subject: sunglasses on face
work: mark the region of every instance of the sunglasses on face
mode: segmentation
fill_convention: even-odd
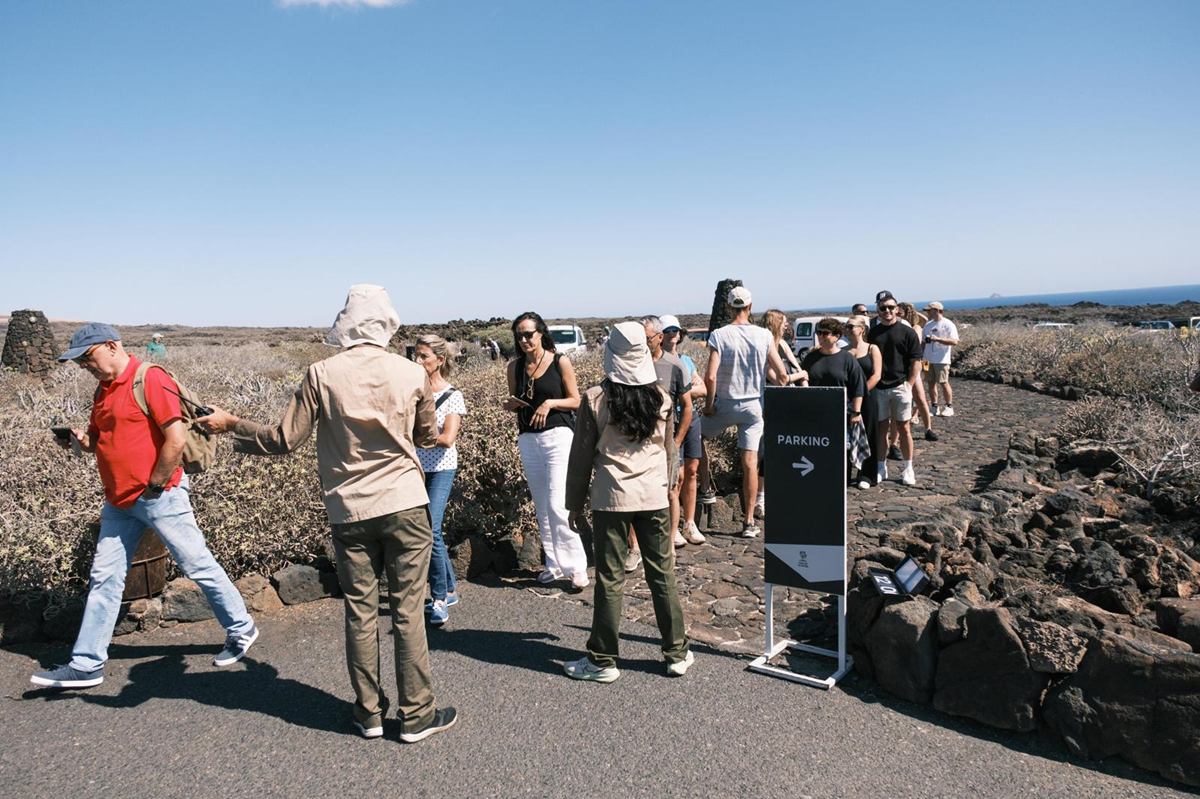
[[[77,364],[82,365],[88,362],[95,351],[100,345],[94,345],[82,354],[72,360]]]
[[[518,339],[526,341],[532,340],[535,335],[537,335],[537,331],[530,331],[528,332],[519,332],[516,334]]]
[[[893,313],[897,311],[898,306],[894,305],[883,305],[879,307],[879,311],[885,313]]]
[[[817,336],[836,336],[837,334],[831,331],[822,331],[821,330],[817,331]]]

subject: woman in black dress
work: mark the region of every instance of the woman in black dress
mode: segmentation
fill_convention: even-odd
[[[866,315],[851,317],[846,326],[846,336],[851,344],[845,350],[856,358],[866,380],[866,395],[862,404],[863,422],[867,431],[875,430],[877,423],[877,409],[875,403],[874,389],[882,374],[882,356],[878,346],[867,342],[866,337],[869,327],[869,320]],[[875,436],[869,434],[870,455],[860,468],[857,483],[859,489],[867,489],[872,485],[877,473],[876,467]]]
[[[816,326],[817,347],[809,351],[801,364],[806,375],[800,385],[846,388],[848,423],[847,422],[849,466],[861,468],[869,454],[869,439],[862,415],[862,407],[866,393],[866,379],[858,361],[850,351],[838,348],[838,342],[846,330],[838,319],[828,317],[819,321]]]

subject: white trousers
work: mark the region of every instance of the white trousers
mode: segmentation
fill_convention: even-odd
[[[563,426],[536,433],[521,433],[518,438],[519,449],[528,484],[534,501],[547,570],[570,577],[577,573],[586,573],[586,553],[580,535],[570,529],[565,504],[566,475],[573,434],[570,428]]]

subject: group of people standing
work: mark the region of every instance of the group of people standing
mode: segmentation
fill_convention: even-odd
[[[913,327],[897,326],[895,299],[886,291],[877,296],[878,319],[822,320],[817,327],[819,345],[799,363],[784,341],[786,316],[769,310],[763,327],[752,323],[751,291],[737,286],[727,297],[731,323],[711,333],[704,376],[678,347],[683,328],[673,315],[614,324],[603,342],[604,380],[581,394],[571,359],[558,353],[542,316],[527,311],[511,323],[519,355],[508,364],[506,410],[515,414],[519,452],[536,511],[545,562],[539,583],[567,581],[576,591],[590,586],[581,528],[584,506],[591,509],[596,584],[593,622],[585,656],[562,666],[571,678],[603,682],[617,680],[618,633],[626,574],[643,565],[660,630],[667,675],[683,676],[692,664],[674,573],[676,547],[705,541],[695,522],[696,503],[713,497],[702,441],[735,427],[743,474],[744,536],[757,537],[765,507],[759,453],[763,431],[762,397],[766,385],[845,385],[851,430],[877,425],[877,459],[894,428],[906,455],[904,482],[911,484],[911,399],[922,355]],[[402,741],[413,743],[454,726],[458,713],[435,702],[424,623],[442,625],[460,598],[440,527],[458,466],[456,440],[468,411],[463,394],[449,382],[455,364],[448,343],[435,335],[418,338],[411,361],[386,349],[400,322],[386,291],[380,286],[355,285],[325,340],[341,352],[311,365],[277,425],[256,424],[217,407],[193,424],[210,434],[231,433],[235,450],[252,455],[280,455],[293,451],[317,432],[317,465],[344,598],[347,667],[355,695],[352,723],[365,738],[382,737],[385,702],[379,670],[379,580],[387,579]],[[73,360],[99,382],[89,426],[57,441],[96,454],[106,498],[83,622],[69,663],[32,675],[32,683],[52,688],[86,688],[100,684],[126,574],[143,527],[156,530],[185,575],[198,582],[228,636],[214,663],[225,667],[243,658],[260,634],[235,587],[209,551],[191,509],[181,460],[188,431],[175,379],[162,367],[148,368],[124,349],[116,330],[95,322],[78,330],[60,361]],[[935,317],[924,329],[926,359],[957,344],[956,332],[932,302]],[[869,435],[850,439],[852,463],[868,470]],[[936,402],[940,388],[952,410],[947,367],[933,371],[930,392]],[[127,412],[140,388],[146,410]],[[879,460],[876,482],[886,476],[886,464]]]

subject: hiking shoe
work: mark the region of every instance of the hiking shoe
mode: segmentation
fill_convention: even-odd
[[[574,574],[571,578],[571,584],[574,589],[578,590],[582,590],[586,588],[590,585],[590,581],[585,570]],[[640,560],[640,553],[639,555],[639,562]]]
[[[434,600],[430,611],[429,622],[432,626],[442,626],[448,619],[448,612],[446,600]]]
[[[943,409],[940,415],[944,417],[954,417],[955,413],[952,405],[946,405]]]
[[[677,548],[685,546],[687,542],[680,530],[677,529],[674,534],[672,541],[674,547]]]
[[[901,478],[902,483],[907,486],[915,486],[916,484],[914,470],[910,467],[903,471]]]
[[[939,437],[934,431],[930,429],[926,429],[924,435],[924,439],[927,441],[934,442],[938,441]]]
[[[230,665],[243,658],[250,647],[259,637],[259,632],[255,625],[249,632],[239,635],[227,635],[223,650],[217,655],[213,662],[214,666],[225,666]]]
[[[68,664],[64,664],[47,671],[36,673],[30,677],[30,682],[40,686],[58,688],[87,688],[96,686],[104,681],[103,666],[95,670],[89,672],[77,670]]]
[[[684,529],[687,531],[683,533],[686,542],[696,545],[705,543],[706,539],[704,535],[700,533],[693,519],[687,523]]]
[[[353,724],[363,738],[368,739],[377,739],[383,736],[383,726],[366,727],[354,719]]]
[[[435,734],[442,732],[452,727],[456,723],[457,715],[455,708],[447,707],[435,710],[433,717],[423,729],[417,731],[399,734],[402,742],[409,743],[416,743]]]
[[[900,448],[896,445],[891,445],[888,450],[887,457],[888,460],[902,460],[903,458]]]
[[[667,676],[680,677],[685,674],[694,661],[694,657],[690,649],[683,660],[678,662],[668,662],[666,668]]]
[[[762,533],[761,528],[758,524],[750,523],[748,524],[744,524],[742,529],[741,536],[744,538],[756,538]]]
[[[700,504],[707,505],[715,504],[716,498],[716,494],[715,490],[710,490],[708,491],[703,491],[699,492],[699,497],[698,497]]]
[[[446,597],[445,602],[446,606],[449,607],[455,605],[459,602],[459,598],[456,592],[449,592]]]
[[[537,577],[537,581],[542,584],[549,584],[563,578],[563,573],[547,569],[539,574]]]
[[[877,466],[875,481],[876,486],[880,484],[888,478],[888,473],[886,463],[882,463]]]
[[[626,573],[633,573],[642,563],[642,557],[639,550],[635,549],[630,549],[624,561],[624,569]]]
[[[621,675],[616,667],[601,667],[592,663],[587,655],[576,661],[563,663],[563,669],[567,676],[573,679],[609,683],[614,681]]]

